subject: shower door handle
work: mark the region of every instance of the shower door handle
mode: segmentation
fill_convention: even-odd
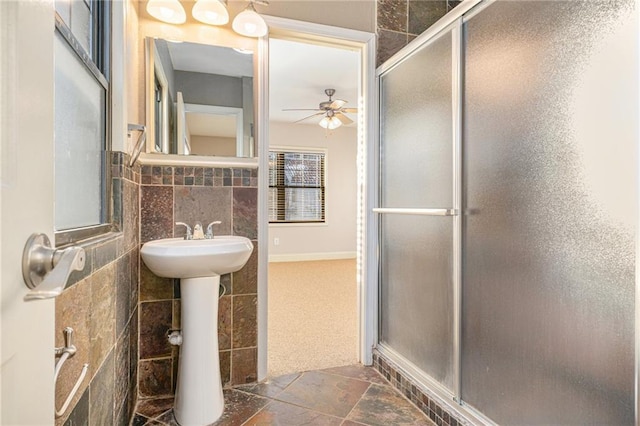
[[[394,214],[415,215],[438,216],[455,216],[459,215],[459,211],[455,209],[446,209],[440,208],[436,209],[416,208],[374,208],[371,210],[375,213],[384,214]]]

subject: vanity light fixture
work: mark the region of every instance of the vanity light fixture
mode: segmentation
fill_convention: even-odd
[[[146,7],[147,12],[152,16],[160,21],[172,24],[181,24],[186,22],[186,13],[181,3],[177,0],[149,0]]]
[[[192,14],[195,19],[203,23],[213,25],[223,25],[229,22],[229,14],[226,7],[227,0],[197,0],[192,10]]]
[[[267,34],[268,30],[267,24],[261,16],[255,11],[255,3],[265,6],[269,4],[267,0],[250,0],[248,6],[234,18],[232,25],[233,30],[238,34],[249,37],[261,37]],[[229,22],[229,14],[226,5],[228,0],[197,0],[192,10],[192,14],[195,19],[203,23],[213,25],[223,25]],[[148,0],[146,10],[153,17],[163,22],[174,24],[181,24],[186,22],[186,14],[182,5],[179,0]]]
[[[249,37],[261,37],[267,34],[268,30],[267,24],[261,16],[256,12],[254,3],[257,3],[262,5],[266,5],[269,3],[265,1],[260,1],[250,0],[250,2],[246,9],[236,16],[233,21],[232,27],[235,32],[241,35]]]

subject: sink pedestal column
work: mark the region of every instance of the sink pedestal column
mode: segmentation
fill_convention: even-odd
[[[177,421],[182,425],[208,425],[215,422],[222,415],[224,408],[224,399],[221,382],[218,346],[218,312],[220,276],[182,279],[180,284],[181,300],[181,324],[183,341],[181,346],[177,378],[174,412]]]

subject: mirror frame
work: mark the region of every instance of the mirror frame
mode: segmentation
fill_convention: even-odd
[[[141,164],[154,165],[206,165],[210,166],[221,165],[229,165],[238,167],[257,168],[258,164],[258,145],[259,141],[256,134],[253,138],[253,147],[249,147],[249,152],[253,153],[254,157],[187,155],[171,154],[167,153],[169,142],[168,126],[162,138],[163,152],[156,151],[155,116],[154,99],[156,68],[156,49],[154,40],[163,38],[147,35],[144,40],[145,62],[144,84],[145,88],[145,106],[147,129],[147,137],[145,151],[139,156]],[[256,49],[253,53],[254,82],[253,89],[253,116],[258,118],[260,106],[260,88],[264,87],[265,75],[260,71],[261,55],[260,49]],[[169,117],[169,109],[166,103],[163,109],[165,122]],[[187,43],[206,44],[199,41],[183,40]],[[248,151],[240,139],[237,145],[242,146],[244,151]],[[219,44],[214,46],[233,48],[233,46]],[[239,126],[243,125],[240,120]]]

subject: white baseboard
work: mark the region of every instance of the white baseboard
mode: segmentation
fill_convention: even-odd
[[[317,253],[297,253],[295,254],[269,255],[269,262],[286,262],[309,261],[326,260],[347,259],[356,258],[356,251],[352,252],[339,252]]]

